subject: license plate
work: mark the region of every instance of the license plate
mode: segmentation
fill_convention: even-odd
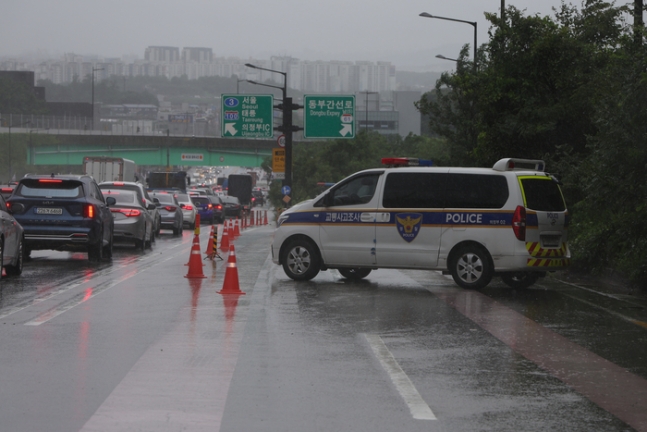
[[[63,211],[62,208],[36,208],[36,214],[49,215],[62,215]]]
[[[547,248],[556,248],[560,246],[561,240],[561,236],[542,236],[541,241],[542,239],[542,247]]]

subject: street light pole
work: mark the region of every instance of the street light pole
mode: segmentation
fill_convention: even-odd
[[[474,63],[474,71],[476,74],[477,68],[477,22],[473,22],[469,21],[438,16],[434,16],[428,13],[424,12],[418,15],[422,17],[438,19],[451,21],[469,24],[474,27],[474,55],[473,59]]]
[[[95,72],[97,71],[104,70],[104,68],[92,68],[91,81],[92,83],[91,88],[92,86],[91,93],[92,117],[92,130],[96,129],[95,128],[95,113],[94,94]]]
[[[276,88],[282,90],[282,106],[283,116],[282,125],[279,130],[285,135],[285,178],[283,181],[283,185],[292,188],[292,136],[293,132],[292,117],[292,111],[294,107],[292,103],[292,98],[287,98],[287,72],[269,69],[247,63],[245,66],[255,69],[276,73],[283,75],[284,81],[283,86],[274,86],[272,85],[259,83],[251,80],[247,80],[248,83]]]

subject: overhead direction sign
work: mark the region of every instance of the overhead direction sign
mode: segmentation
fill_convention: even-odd
[[[304,138],[355,138],[355,95],[304,95]]]
[[[273,95],[223,94],[221,99],[222,101],[221,114],[221,137],[226,138],[273,138]]]

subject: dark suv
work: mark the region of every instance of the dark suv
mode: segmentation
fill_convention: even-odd
[[[32,250],[87,251],[89,260],[100,261],[104,257],[111,257],[112,251],[114,224],[113,217],[108,206],[114,204],[115,200],[111,197],[104,199],[101,191],[92,177],[75,175],[53,175],[43,176],[30,175],[20,180],[8,203],[11,212],[24,229],[24,253],[27,258]]]

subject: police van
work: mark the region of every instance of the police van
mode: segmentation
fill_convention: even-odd
[[[295,280],[311,280],[322,270],[335,269],[345,278],[357,279],[365,277],[374,269],[385,268],[438,270],[451,275],[456,284],[464,288],[479,289],[488,285],[494,276],[500,276],[505,283],[514,288],[524,288],[532,285],[547,272],[567,268],[571,258],[567,242],[568,213],[558,180],[546,172],[544,161],[511,158],[501,159],[490,168],[433,167],[430,162],[411,158],[384,158],[385,168],[364,170],[347,177],[315,198],[296,205],[279,215],[272,249],[273,262],[282,265],[287,276]]]

